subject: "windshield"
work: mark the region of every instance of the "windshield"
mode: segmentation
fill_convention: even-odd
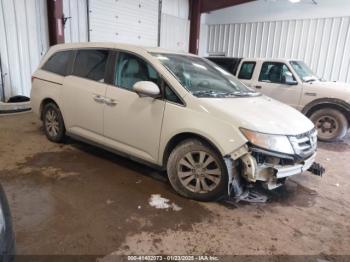
[[[152,53],[177,79],[181,84],[185,88],[194,95],[198,97],[228,97],[255,96],[260,94],[250,89],[238,80],[232,75],[213,63],[205,59],[199,57],[174,54],[166,54]]]
[[[305,82],[307,82],[319,80],[319,79],[313,71],[302,61],[290,61],[290,63],[293,68],[300,78]]]

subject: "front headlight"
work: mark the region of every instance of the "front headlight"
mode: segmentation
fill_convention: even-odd
[[[261,133],[242,128],[240,128],[241,131],[244,135],[252,144],[265,149],[277,152],[288,154],[293,154],[295,153],[291,144],[287,136],[281,135],[274,135]]]

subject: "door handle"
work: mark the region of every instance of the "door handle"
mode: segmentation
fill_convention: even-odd
[[[305,95],[310,96],[317,96],[317,94],[312,92],[305,92]]]
[[[94,95],[93,98],[96,102],[101,103],[102,103],[106,100],[105,99],[103,96],[99,95]]]
[[[105,99],[104,100],[105,104],[110,105],[108,106],[113,106],[117,105],[117,102],[113,99],[107,98]]]
[[[261,89],[263,87],[259,85],[258,85],[254,87],[257,89]]]

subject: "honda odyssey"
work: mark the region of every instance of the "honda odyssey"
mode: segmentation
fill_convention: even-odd
[[[54,142],[61,142],[66,135],[104,148],[135,160],[166,170],[171,184],[180,195],[197,200],[207,201],[217,199],[232,192],[237,196],[241,195],[246,185],[260,181],[270,190],[283,184],[287,177],[299,174],[309,169],[313,164],[315,157],[317,134],[311,121],[295,109],[261,94],[247,87],[232,75],[206,59],[194,55],[169,51],[156,48],[145,48],[113,43],[81,43],[57,45],[51,48],[33,75],[31,96],[32,108],[42,121],[47,138]]]

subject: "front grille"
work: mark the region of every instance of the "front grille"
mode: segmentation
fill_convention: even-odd
[[[290,136],[289,138],[292,145],[296,154],[301,157],[304,158],[311,155],[316,150],[317,144],[317,133],[315,129],[312,129],[311,131],[301,134],[294,136]]]

